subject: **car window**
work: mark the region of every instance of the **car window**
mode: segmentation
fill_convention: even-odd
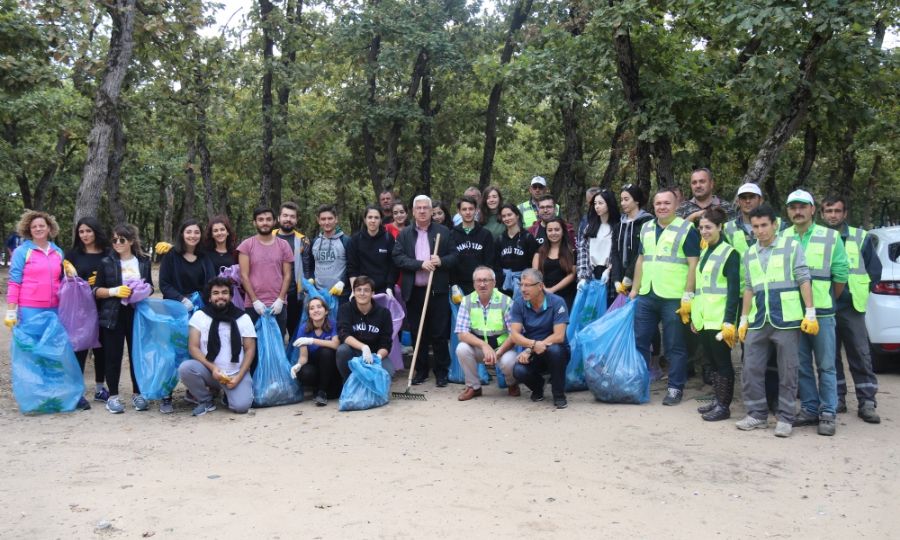
[[[888,253],[889,259],[893,262],[898,262],[898,257],[900,257],[900,242],[896,242],[888,245]]]

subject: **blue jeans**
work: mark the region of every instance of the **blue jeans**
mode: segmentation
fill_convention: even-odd
[[[533,392],[543,396],[544,381],[543,373],[550,371],[552,394],[554,398],[565,398],[565,372],[570,356],[570,347],[567,343],[549,345],[543,354],[533,354],[528,364],[516,363],[513,368],[514,379],[524,384]]]
[[[661,320],[663,326],[663,342],[666,358],[669,363],[668,388],[683,390],[687,377],[687,352],[685,342],[685,326],[676,312],[680,307],[680,299],[663,299],[651,294],[645,295],[639,295],[636,299],[637,303],[634,324],[635,335],[638,352],[642,355],[649,366],[651,357],[651,345],[655,332]]]
[[[799,347],[799,378],[798,387],[802,410],[817,417],[821,413],[835,414],[837,402],[837,381],[835,363],[835,335],[836,321],[834,317],[818,318],[819,332],[814,336],[802,332]],[[813,370],[813,353],[815,357],[816,371]],[[818,377],[818,389],[816,381]]]

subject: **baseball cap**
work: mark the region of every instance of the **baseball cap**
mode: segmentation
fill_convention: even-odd
[[[786,204],[797,203],[803,203],[811,205],[815,205],[813,197],[810,193],[804,190],[794,190],[788,197]]]
[[[544,177],[540,176],[534,176],[531,180],[530,185],[534,185],[537,184],[541,185],[545,187],[547,186],[547,183]]]
[[[763,196],[762,192],[760,188],[756,183],[749,182],[740,186],[737,192],[738,197],[743,194],[752,194],[757,195],[761,197]]]

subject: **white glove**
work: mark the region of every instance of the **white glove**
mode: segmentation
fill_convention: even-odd
[[[695,295],[695,293],[691,292],[686,292],[683,294],[682,301],[684,303],[690,303],[693,299]]]
[[[257,313],[260,316],[264,314],[266,307],[264,303],[261,300],[257,299],[252,304],[254,309]]]
[[[299,338],[293,342],[293,346],[298,348],[302,346],[308,346],[312,344],[313,342],[313,338],[309,337],[301,337]]]
[[[192,311],[195,307],[191,300],[187,298],[182,298],[181,302],[185,307],[188,311]]]
[[[368,345],[364,345],[362,349],[362,354],[364,361],[368,364],[373,364],[374,360],[370,347]]]
[[[393,287],[389,287],[391,288],[386,289],[385,293],[388,297],[392,299],[394,298],[394,294]]]
[[[815,306],[810,308],[806,308],[805,316],[806,320],[811,321],[813,321],[817,319],[816,310]]]
[[[271,310],[274,315],[279,315],[282,310],[284,305],[284,301],[280,298],[277,298],[273,303],[271,307]]]
[[[580,279],[578,282],[576,287],[577,291],[581,291],[584,287],[586,285],[587,281],[586,279]]]
[[[6,316],[4,323],[7,327],[11,329],[17,322],[17,310],[8,310]]]
[[[609,281],[610,276],[611,268],[608,267],[602,274],[600,280],[600,281],[602,285],[606,285]]]
[[[625,277],[624,277],[622,281],[622,282],[624,286],[629,288],[631,287],[633,283],[631,278]]]
[[[290,371],[290,375],[292,379],[296,379],[298,374],[302,367],[300,363],[298,363],[291,367]]]

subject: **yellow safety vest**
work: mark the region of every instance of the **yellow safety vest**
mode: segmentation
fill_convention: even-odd
[[[806,261],[810,271],[813,299],[817,317],[829,316],[834,315],[835,311],[831,288],[832,284],[831,271],[831,263],[839,236],[837,232],[817,224],[812,224],[812,233],[804,250]],[[799,243],[800,239],[796,234],[794,226],[783,231],[784,237],[795,237]]]
[[[505,315],[509,309],[511,302],[510,298],[495,289],[492,295],[487,311],[487,318],[485,312],[479,300],[477,290],[466,297],[464,309],[469,311],[472,333],[478,336],[495,348],[500,346],[508,337],[508,332],[505,323]]]
[[[693,224],[677,216],[663,231],[657,240],[656,231],[657,220],[651,220],[644,223],[641,232],[641,239],[643,251],[643,262],[639,294],[646,295],[652,290],[659,298],[672,299],[681,299],[686,287],[688,272],[688,262],[682,247]]]
[[[726,223],[723,228],[723,234],[727,240],[738,253],[743,257],[747,252],[751,244],[755,242],[755,238],[742,227],[738,226],[737,220],[731,220]],[[776,218],[775,223],[775,230],[780,231],[782,222],[780,218]]]
[[[724,271],[724,266],[727,259],[735,249],[724,241],[720,241],[707,260],[701,272],[699,264],[696,269],[696,294],[691,305],[691,320],[695,328],[699,330],[719,330],[724,322],[735,323],[734,319],[725,321],[727,301],[727,281]],[[707,250],[701,253],[701,260]]]
[[[750,246],[744,261],[745,270],[749,274],[754,297],[749,316],[749,329],[759,329],[767,322],[779,329],[799,328],[804,313],[798,284],[793,273],[795,251],[797,247],[796,239],[779,235],[769,255],[766,270],[762,269],[759,257],[759,243]]]
[[[848,260],[849,271],[848,286],[852,299],[853,306],[859,313],[865,313],[870,292],[870,284],[871,280],[863,261],[861,252],[867,235],[865,230],[848,226],[848,236],[844,244]]]

